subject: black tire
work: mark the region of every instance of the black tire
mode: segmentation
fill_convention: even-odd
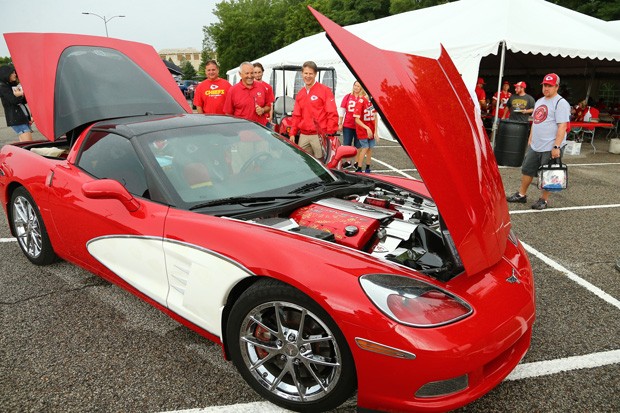
[[[335,408],[352,396],[357,386],[355,366],[350,350],[339,328],[329,315],[313,300],[298,290],[277,280],[265,279],[255,283],[242,294],[231,310],[227,328],[227,344],[233,362],[242,376],[255,391],[271,402],[287,409],[300,412],[319,412]]]
[[[19,187],[12,193],[10,204],[10,223],[13,233],[17,238],[19,246],[26,257],[33,263],[37,265],[47,265],[57,261],[57,256],[52,247],[44,224],[37,206],[29,192],[23,187]]]

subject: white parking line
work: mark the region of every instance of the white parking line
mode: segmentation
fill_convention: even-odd
[[[593,368],[620,363],[620,350],[611,350],[613,351],[602,352],[551,360],[527,363],[518,365],[506,378],[505,381],[512,381],[549,375],[576,370]],[[166,413],[269,413],[285,413],[290,411],[281,408],[265,401],[258,402],[217,406],[213,406],[183,410],[177,410],[165,412]]]
[[[406,173],[401,169],[399,169],[387,163],[382,161],[375,158],[372,161],[378,163],[388,168],[390,171],[398,173],[408,178],[415,179],[417,179]],[[417,169],[413,169],[414,172]]]
[[[0,243],[9,242],[14,242],[18,240],[15,238],[0,238]]]
[[[520,380],[520,379],[537,377],[569,371],[581,369],[601,367],[607,365],[620,363],[620,350],[611,350],[613,351],[602,352],[564,358],[552,360],[548,360],[523,364],[518,365],[513,372],[504,380]]]
[[[569,163],[570,167],[582,167],[587,166],[585,167],[592,166],[611,166],[620,165],[620,163],[591,163],[577,164]],[[498,168],[501,169],[515,168],[520,168],[520,166],[518,167],[508,166],[504,166],[498,165]]]
[[[619,309],[620,309],[620,301],[577,275],[538,251],[522,241],[521,242],[527,252],[535,256],[551,267],[567,276],[570,279],[585,288],[605,301]]]
[[[541,212],[546,213],[560,211],[583,210],[593,209],[616,208],[620,207],[620,204],[605,204],[601,205],[580,206],[568,207],[552,208],[541,210],[535,210],[531,209],[525,210],[517,210],[508,212],[511,214],[540,213]]]
[[[198,408],[183,410],[177,410],[165,412],[166,413],[287,413],[291,411],[279,407],[271,403],[262,401],[260,402],[242,403],[229,405],[215,406],[211,406],[203,408]]]

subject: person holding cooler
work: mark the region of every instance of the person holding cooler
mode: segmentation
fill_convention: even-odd
[[[524,158],[521,170],[522,174],[521,183],[519,190],[507,198],[507,202],[520,203],[527,203],[526,193],[533,179],[537,175],[539,167],[548,163],[552,159],[561,158],[566,142],[566,132],[570,116],[571,108],[569,104],[558,92],[561,78],[553,72],[543,77],[542,86],[543,97],[536,102],[533,114],[533,122],[528,142],[528,148]],[[550,192],[542,190],[540,197],[530,208],[540,210],[546,209]]]

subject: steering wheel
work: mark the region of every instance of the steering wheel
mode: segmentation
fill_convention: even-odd
[[[240,171],[244,173],[250,170],[254,170],[256,171],[260,170],[261,165],[273,159],[273,156],[267,152],[263,151],[255,154],[248,159],[241,168]]]

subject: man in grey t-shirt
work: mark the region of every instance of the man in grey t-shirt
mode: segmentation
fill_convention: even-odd
[[[556,73],[550,73],[545,76],[542,83],[542,91],[544,96],[536,102],[533,114],[533,122],[528,142],[529,147],[525,156],[521,170],[522,176],[519,191],[508,197],[507,202],[527,203],[526,192],[533,179],[537,175],[538,169],[541,165],[547,164],[549,160],[561,157],[566,139],[566,131],[570,116],[570,104],[558,94],[560,79]],[[532,205],[533,209],[542,210],[546,208],[550,192],[542,191],[539,200]]]
[[[529,121],[529,116],[533,113],[535,102],[534,98],[528,94],[525,93],[526,83],[521,81],[513,85],[515,89],[515,94],[511,95],[507,103],[510,111],[510,120],[525,122]]]

